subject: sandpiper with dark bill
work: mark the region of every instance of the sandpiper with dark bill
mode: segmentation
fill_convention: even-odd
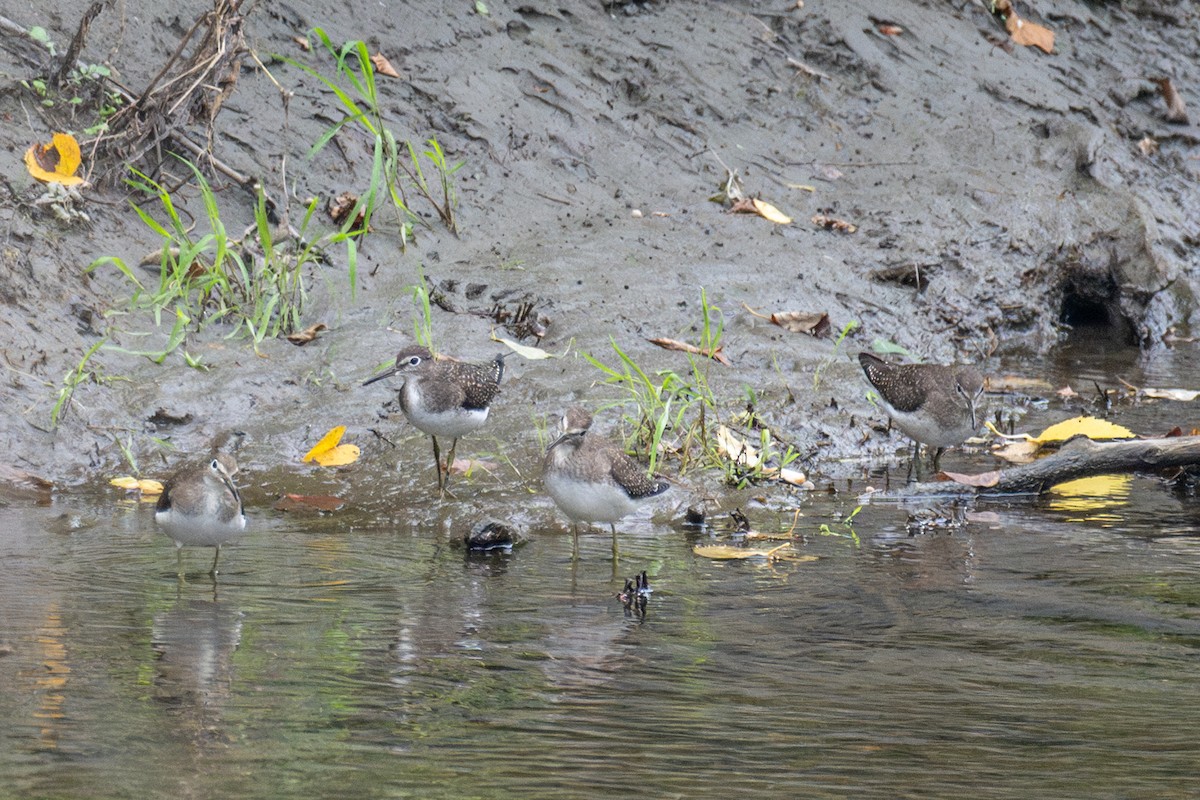
[[[914,441],[914,462],[921,443],[934,448],[933,466],[937,471],[941,453],[945,448],[959,445],[977,431],[979,407],[984,388],[981,374],[973,366],[929,364],[892,364],[868,353],[859,353],[859,361],[867,378],[878,394],[879,401],[896,427]]]
[[[562,433],[547,449],[544,460],[543,483],[554,502],[572,520],[577,537],[580,522],[608,522],[612,531],[614,556],[617,551],[615,522],[633,512],[638,502],[665,492],[671,486],[666,480],[649,476],[646,470],[631,458],[618,445],[590,431],[593,416],[583,408],[573,406],[567,410],[562,419]]]
[[[472,363],[437,359],[424,347],[415,346],[400,350],[392,367],[364,382],[364,386],[398,374],[403,380],[398,393],[402,411],[412,425],[432,438],[439,491],[445,491],[458,439],[482,427],[487,420],[491,404],[499,392],[504,370],[504,354],[499,354],[489,363]],[[453,440],[443,469],[438,441],[439,436]]]
[[[201,464],[185,467],[169,478],[156,504],[155,521],[176,544],[178,574],[182,579],[182,546],[214,547],[216,551],[209,574],[215,577],[222,544],[240,536],[245,531],[246,519],[240,494],[232,479],[239,469],[234,458],[226,454],[218,454]]]

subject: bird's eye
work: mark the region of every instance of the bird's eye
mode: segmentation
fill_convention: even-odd
[[[210,463],[210,468],[215,472],[219,472],[220,465],[218,459],[213,459]]]
[[[422,360],[420,356],[414,355],[409,358],[407,362],[409,366],[416,366],[420,364]]]

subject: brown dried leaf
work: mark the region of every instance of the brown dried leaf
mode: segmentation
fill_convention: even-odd
[[[1166,118],[1170,123],[1189,124],[1189,116],[1183,99],[1168,77],[1154,79],[1154,82],[1159,86],[1160,92],[1168,107]]]
[[[377,73],[394,78],[401,78],[400,73],[397,72],[386,57],[381,52],[371,56],[371,61],[374,66]]]
[[[817,338],[827,337],[831,332],[832,327],[826,312],[797,312],[780,312],[772,313],[769,318],[771,322],[793,333],[805,333]]]
[[[294,42],[305,52],[311,51],[311,45],[307,38],[302,36],[297,35],[292,37],[292,41]]]
[[[904,29],[897,25],[890,23],[882,22],[877,25],[878,32],[887,36],[897,36],[903,33]]]
[[[1001,472],[997,470],[979,474],[972,475],[945,471],[939,472],[937,477],[942,480],[949,480],[963,485],[981,488],[987,488],[995,486],[999,481]]]
[[[1157,153],[1159,148],[1159,142],[1148,135],[1140,140],[1137,145],[1139,150],[1144,156],[1149,157]]]
[[[822,214],[818,214],[811,217],[811,222],[819,227],[843,233],[851,234],[856,232],[857,226],[844,220],[832,217]]]
[[[319,495],[303,495],[287,493],[274,504],[273,509],[281,511],[319,512],[333,512],[343,508],[345,500],[335,496]]]
[[[758,214],[759,212],[755,206],[752,198],[741,197],[734,200],[731,204],[729,209],[729,213],[735,213]]]
[[[286,337],[288,341],[298,346],[304,345],[316,339],[321,331],[329,329],[324,323],[317,323],[301,331],[290,334]]]
[[[707,351],[690,344],[667,338],[648,338],[647,341],[665,349],[690,353],[713,359],[726,366],[733,366],[722,352],[723,348],[719,347],[712,351]]]
[[[1006,28],[1015,43],[1025,46],[1035,46],[1048,54],[1052,53],[1054,44],[1054,33],[1044,26],[1022,19],[1009,6],[1009,12],[1005,21]],[[999,2],[996,9],[1000,13]]]

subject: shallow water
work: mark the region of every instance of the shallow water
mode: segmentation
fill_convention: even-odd
[[[1200,544],[1195,497],[1139,476],[1098,500],[1063,496],[977,503],[968,515],[875,500],[843,526],[865,482],[837,480],[835,492],[796,493],[786,506],[802,510],[796,553],[816,560],[712,561],[693,554],[693,544],[728,540],[727,533],[656,523],[647,514],[623,526],[617,563],[606,531],[585,533],[578,544],[540,499],[526,503],[531,540],[511,553],[469,554],[456,545],[482,485],[463,485],[466,502],[307,516],[270,511],[268,497],[252,503],[253,530],[224,552],[218,582],[208,580],[209,550],[185,550],[186,584],[176,582],[174,548],[154,527],[150,506],[116,500],[114,491],[56,497],[49,506],[13,499],[3,516],[0,657],[0,776],[12,796],[131,797],[517,797],[642,796],[651,797],[1193,797],[1200,754],[1200,687],[1193,675],[1200,651]],[[1182,424],[1189,404],[1127,407],[1119,420],[1145,431]],[[626,610],[616,596],[626,579],[645,569],[654,590],[643,615]],[[756,530],[786,529],[791,513],[748,509]],[[1027,422],[1060,420],[1062,410],[1033,408]],[[985,466],[985,456],[955,454],[958,464]]]

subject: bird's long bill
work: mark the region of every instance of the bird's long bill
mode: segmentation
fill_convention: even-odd
[[[547,453],[573,434],[570,432],[564,432],[547,446],[545,452]]]
[[[392,366],[383,372],[363,382],[362,386],[365,386],[388,378],[394,375],[398,370],[397,366]]]
[[[973,398],[968,401],[968,407],[970,415],[972,435],[978,430],[977,414],[976,407],[976,400]]]

